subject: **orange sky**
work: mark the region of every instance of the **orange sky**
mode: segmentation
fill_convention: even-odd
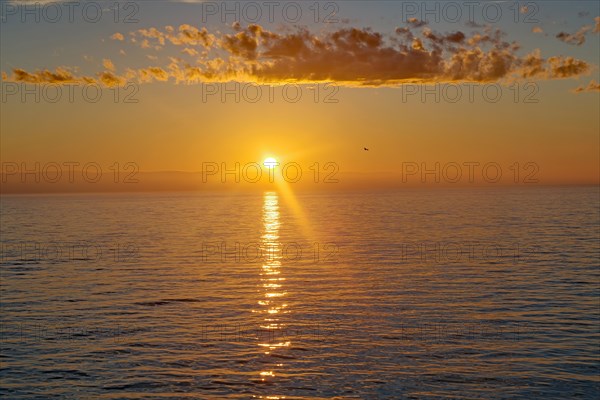
[[[374,23],[377,12],[354,5],[339,11],[350,20],[324,26],[309,23],[298,29],[291,24],[210,22],[193,24],[180,10],[162,14],[150,7],[139,22],[128,26],[101,22],[79,37],[67,35],[69,24],[30,24],[12,20],[3,25],[1,148],[3,192],[60,191],[69,186],[66,167],[58,185],[43,177],[47,163],[95,163],[103,168],[102,180],[107,186],[95,184],[95,190],[131,190],[132,186],[116,184],[110,166],[134,163],[140,181],[135,190],[196,188],[197,182],[183,174],[163,179],[149,173],[172,171],[200,174],[208,162],[233,168],[274,156],[283,164],[297,162],[304,174],[297,186],[313,188],[315,163],[319,165],[321,181],[334,164],[340,188],[398,187],[428,184],[474,185],[521,184],[529,176],[539,184],[599,184],[599,108],[599,37],[594,12],[573,12],[561,26],[553,26],[554,18],[570,8],[558,2],[544,9],[535,25],[516,24],[508,20],[469,29],[466,23],[454,24],[392,19]],[[38,49],[23,45],[34,40],[27,28],[62,35],[63,42]],[[81,79],[97,80],[103,98],[92,103]],[[42,184],[35,186],[31,176],[22,184],[22,168],[34,168],[39,162]],[[491,183],[480,171],[488,163],[501,168],[502,179]],[[421,175],[422,167],[433,169],[440,164],[439,184],[433,174]],[[479,163],[475,177],[469,181],[467,163]],[[216,174],[214,182],[200,182],[200,188],[222,185]],[[462,178],[454,183],[455,165],[461,165]],[[408,165],[420,167],[406,176]],[[392,4],[388,12],[380,15],[396,15]],[[199,73],[196,78],[189,74],[193,66]],[[74,183],[89,187],[82,178]],[[477,65],[466,61],[476,56]],[[589,8],[588,1],[576,5]]]

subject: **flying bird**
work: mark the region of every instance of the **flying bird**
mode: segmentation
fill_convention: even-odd
[[[369,151],[369,149],[365,147],[364,148],[363,147],[364,151]]]

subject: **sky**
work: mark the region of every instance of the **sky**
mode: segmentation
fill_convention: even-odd
[[[268,173],[305,188],[341,187],[358,188],[452,185],[598,184],[600,176],[600,72],[600,5],[597,1],[449,2],[360,1],[286,2],[128,1],[114,2],[32,2],[2,0],[0,30],[2,89],[0,128],[3,193],[72,190],[178,190],[237,185],[261,188],[270,184]],[[267,157],[275,157],[280,164],[272,172],[261,163]],[[100,183],[78,170],[102,171]],[[260,181],[254,182],[255,162],[262,168]],[[137,185],[122,185],[128,176]],[[58,164],[62,176],[55,179]]]

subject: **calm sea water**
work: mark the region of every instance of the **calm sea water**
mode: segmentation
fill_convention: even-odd
[[[298,195],[295,200],[275,191],[250,195],[144,194],[44,196],[6,196],[1,198],[1,345],[0,393],[7,398],[273,398],[366,398],[597,398],[600,394],[600,225],[599,188],[421,189],[398,192]]]

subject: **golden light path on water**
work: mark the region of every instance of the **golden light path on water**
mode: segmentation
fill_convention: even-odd
[[[279,236],[280,222],[279,201],[277,193],[267,191],[264,195],[263,210],[263,233],[261,237],[261,245],[263,257],[263,261],[260,272],[260,297],[258,303],[260,307],[254,311],[262,314],[262,323],[260,327],[262,334],[259,338],[259,344],[265,356],[269,357],[274,350],[291,346],[289,342],[282,333],[286,328],[282,320],[282,315],[289,313],[285,299],[286,293],[284,286],[285,279],[282,275],[282,247]],[[260,379],[264,381],[275,376],[275,371],[269,369],[260,372]],[[273,366],[279,367],[283,364],[277,364]]]

